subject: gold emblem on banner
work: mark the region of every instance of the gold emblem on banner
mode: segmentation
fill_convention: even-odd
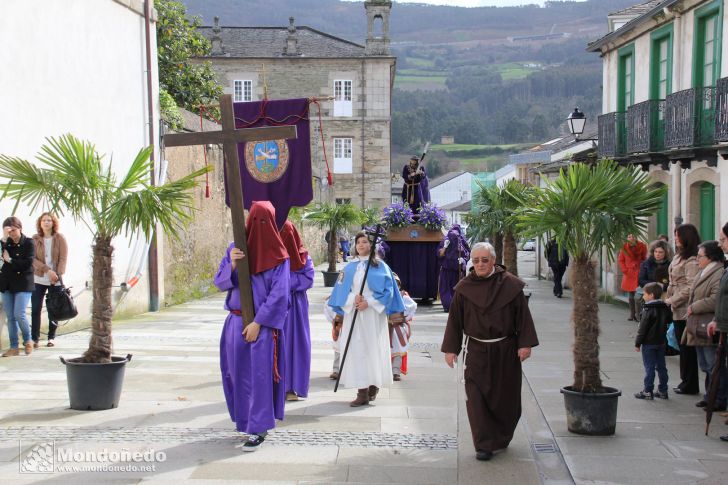
[[[289,161],[289,150],[287,142],[283,139],[277,140],[269,140],[263,141],[247,142],[245,146],[245,163],[248,173],[256,180],[263,183],[268,183],[273,182],[281,178],[287,169]]]

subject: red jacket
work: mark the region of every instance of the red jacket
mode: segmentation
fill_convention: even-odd
[[[638,286],[638,277],[641,263],[647,258],[647,246],[642,242],[638,241],[633,247],[629,243],[625,243],[619,253],[618,258],[618,263],[623,275],[621,286],[621,290],[629,292],[634,292]]]

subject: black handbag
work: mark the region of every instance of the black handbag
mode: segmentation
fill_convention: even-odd
[[[71,319],[77,316],[78,312],[71,293],[70,288],[66,288],[63,284],[62,279],[59,279],[60,286],[51,286],[46,296],[46,306],[50,321],[62,321]]]

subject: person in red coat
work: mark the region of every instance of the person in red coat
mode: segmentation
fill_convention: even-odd
[[[638,241],[632,233],[627,236],[627,241],[623,246],[618,255],[618,263],[623,276],[621,284],[621,289],[629,294],[628,298],[630,313],[628,320],[633,321],[637,321],[636,311],[635,292],[638,286],[638,277],[641,263],[647,258],[647,247],[645,243]]]

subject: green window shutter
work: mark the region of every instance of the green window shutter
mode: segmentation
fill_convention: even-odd
[[[714,86],[720,74],[722,35],[722,16],[723,4],[722,0],[715,0],[696,10],[695,15],[693,57],[693,87],[701,87]]]
[[[693,86],[697,91],[697,97],[695,118],[696,146],[714,144],[715,114],[715,87],[720,71],[720,65],[722,30],[722,0],[714,0],[695,11],[695,16],[693,50]]]
[[[618,66],[617,109],[618,112],[626,112],[628,106],[634,105],[635,65],[634,43],[629,45],[618,50]]]
[[[703,241],[715,239],[715,186],[708,182],[704,182],[700,188],[700,226],[699,230],[701,238]]]
[[[666,190],[662,197],[660,207],[656,215],[656,236],[662,234],[668,234],[668,208],[669,200],[667,191]]]
[[[650,99],[665,99],[667,95],[672,93],[672,81],[673,43],[673,24],[671,23],[658,29],[651,34],[650,67]]]

